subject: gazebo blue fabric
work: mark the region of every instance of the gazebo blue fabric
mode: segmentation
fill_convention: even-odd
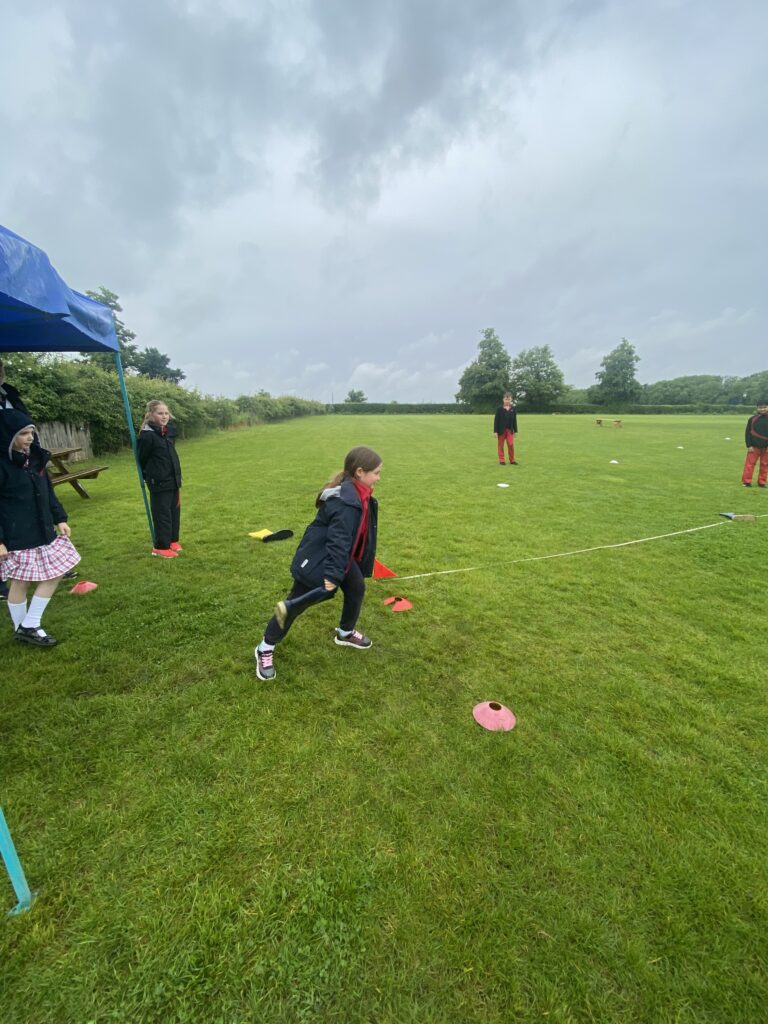
[[[4,226],[0,225],[0,352],[81,352],[110,351],[114,353],[115,364],[149,528],[154,540],[154,532],[142,474],[138,463],[136,438],[121,360],[113,313],[107,306],[71,289],[57,273],[45,252]]]
[[[0,351],[70,352],[119,351],[112,311],[107,307],[71,289],[56,272],[45,252],[0,224]]]

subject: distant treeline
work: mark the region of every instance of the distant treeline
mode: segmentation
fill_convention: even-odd
[[[637,407],[646,405],[667,406],[736,406],[744,404],[753,405],[760,399],[768,396],[768,369],[745,377],[709,375],[692,375],[641,385],[641,392],[633,404]],[[566,397],[569,402],[588,402],[587,389],[572,389]]]
[[[602,417],[613,413],[625,415],[634,414],[742,414],[747,415],[755,410],[752,405],[718,405],[703,403],[686,405],[662,404],[634,404],[611,407],[586,403],[556,403],[545,407],[536,407],[521,401],[517,407],[519,412],[554,414],[594,414]],[[487,406],[472,407],[456,403],[365,403],[336,404],[325,407],[331,414],[461,414],[489,414],[494,410]]]
[[[58,422],[89,426],[94,453],[114,451],[131,444],[116,373],[84,360],[63,358],[49,355],[4,353],[7,380],[18,388],[34,419],[41,423]],[[481,406],[453,403],[374,403],[370,402],[329,404],[287,396],[274,397],[264,391],[231,399],[204,395],[168,381],[139,376],[125,376],[135,429],[140,426],[147,401],[157,398],[169,404],[181,437],[195,436],[209,430],[271,422],[310,415],[337,414],[455,414],[490,413],[494,405]],[[585,402],[585,393],[570,388],[566,400],[540,408],[522,401],[518,407],[521,412],[607,414],[732,413],[748,415],[758,397],[768,395],[768,371],[747,378],[687,377],[644,386],[642,402],[612,407]],[[696,393],[698,398],[684,402],[681,397]],[[735,401],[746,393],[749,405]]]

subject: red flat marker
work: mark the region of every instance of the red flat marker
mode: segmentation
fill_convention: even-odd
[[[396,601],[392,607],[392,612],[402,612],[413,609],[412,603],[408,600],[404,598],[401,598]]]
[[[88,581],[81,581],[70,589],[69,593],[78,595],[88,593],[98,588],[98,584]]]

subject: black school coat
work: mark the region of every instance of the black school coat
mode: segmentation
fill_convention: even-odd
[[[762,414],[757,414],[750,417],[746,425],[745,440],[747,447],[753,447],[762,448],[768,446],[768,415]]]
[[[516,408],[513,404],[510,409],[506,410],[502,405],[496,411],[494,422],[494,434],[504,434],[506,430],[510,430],[514,433],[518,433],[516,414]]]
[[[27,415],[17,410],[0,410],[0,540],[9,551],[24,550],[42,546],[52,542],[56,536],[55,524],[67,522],[67,514],[56,497],[45,468],[51,456],[36,442],[32,443],[28,460],[22,453],[12,450],[12,442],[17,433],[33,423]]]
[[[343,581],[350,567],[353,549],[362,517],[362,502],[351,479],[346,478],[339,486],[322,491],[316,517],[306,530],[294,556],[291,567],[291,573],[295,580],[311,587],[321,587],[325,578],[338,585]],[[372,494],[369,500],[369,516],[365,550],[359,564],[363,576],[372,576],[377,538],[378,504]]]
[[[175,447],[176,428],[169,421],[166,434],[162,435],[160,426],[148,424],[140,431],[138,439],[138,458],[143,477],[150,491],[175,491],[182,487],[182,477],[179,459]]]

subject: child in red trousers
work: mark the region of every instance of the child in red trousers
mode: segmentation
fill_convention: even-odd
[[[745,440],[747,447],[747,453],[742,476],[742,482],[745,487],[751,487],[755,466],[759,461],[758,487],[765,488],[768,481],[768,400],[762,398],[757,404],[757,412],[748,420],[745,433]]]

